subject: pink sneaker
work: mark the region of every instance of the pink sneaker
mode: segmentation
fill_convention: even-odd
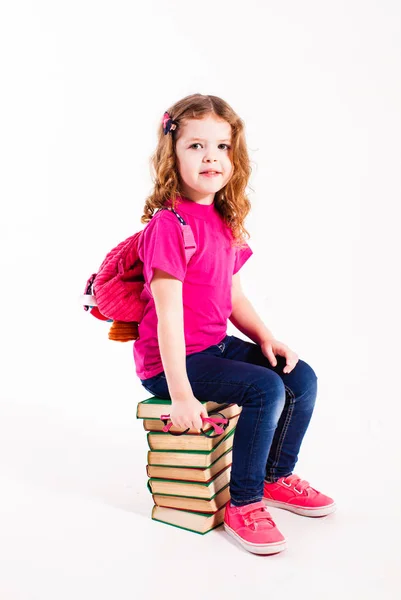
[[[238,507],[231,506],[229,501],[226,506],[224,522],[225,531],[235,539],[247,550],[252,553],[259,554],[271,554],[280,552],[286,548],[285,538],[278,529],[275,524],[263,501],[253,503]]]
[[[282,477],[275,483],[264,482],[264,501],[266,505],[279,508],[285,509],[304,516],[316,517],[328,515],[336,510],[336,506],[334,500],[310,486],[309,482],[301,479],[297,474],[293,474],[286,477]]]

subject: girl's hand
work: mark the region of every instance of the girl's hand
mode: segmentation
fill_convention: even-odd
[[[273,338],[262,342],[261,347],[263,354],[266,356],[273,367],[277,366],[277,361],[274,355],[279,355],[286,358],[286,365],[282,372],[287,374],[291,372],[295,366],[299,359],[298,355],[294,352],[285,344]]]
[[[207,411],[202,403],[200,402],[193,395],[187,399],[174,401],[172,398],[172,404],[170,412],[170,419],[173,425],[181,429],[194,428],[199,432],[203,425],[201,417],[208,417]]]

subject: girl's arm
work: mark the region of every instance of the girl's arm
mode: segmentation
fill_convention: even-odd
[[[182,291],[182,282],[166,272],[156,268],[150,284],[151,291],[154,298],[156,311],[158,318],[157,332],[160,352],[171,398],[175,400],[183,400],[194,395],[187,374],[184,329]]]
[[[159,348],[164,370],[171,399],[170,417],[173,424],[181,428],[193,427],[199,431],[202,426],[201,417],[208,417],[207,409],[197,399],[194,395],[189,381],[186,369],[186,348],[184,332],[182,289],[182,282],[165,271],[155,268],[154,273],[150,286],[154,299],[158,321],[157,329]]]

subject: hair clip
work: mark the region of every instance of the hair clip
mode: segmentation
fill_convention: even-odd
[[[176,121],[172,120],[172,119],[168,112],[166,111],[163,116],[163,121],[162,119],[164,135],[165,134],[166,135],[171,131],[175,130],[177,128],[178,124]]]

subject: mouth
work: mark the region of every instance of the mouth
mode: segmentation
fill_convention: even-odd
[[[215,177],[221,175],[221,172],[215,171],[209,170],[211,171],[204,171],[199,174],[207,177]]]

